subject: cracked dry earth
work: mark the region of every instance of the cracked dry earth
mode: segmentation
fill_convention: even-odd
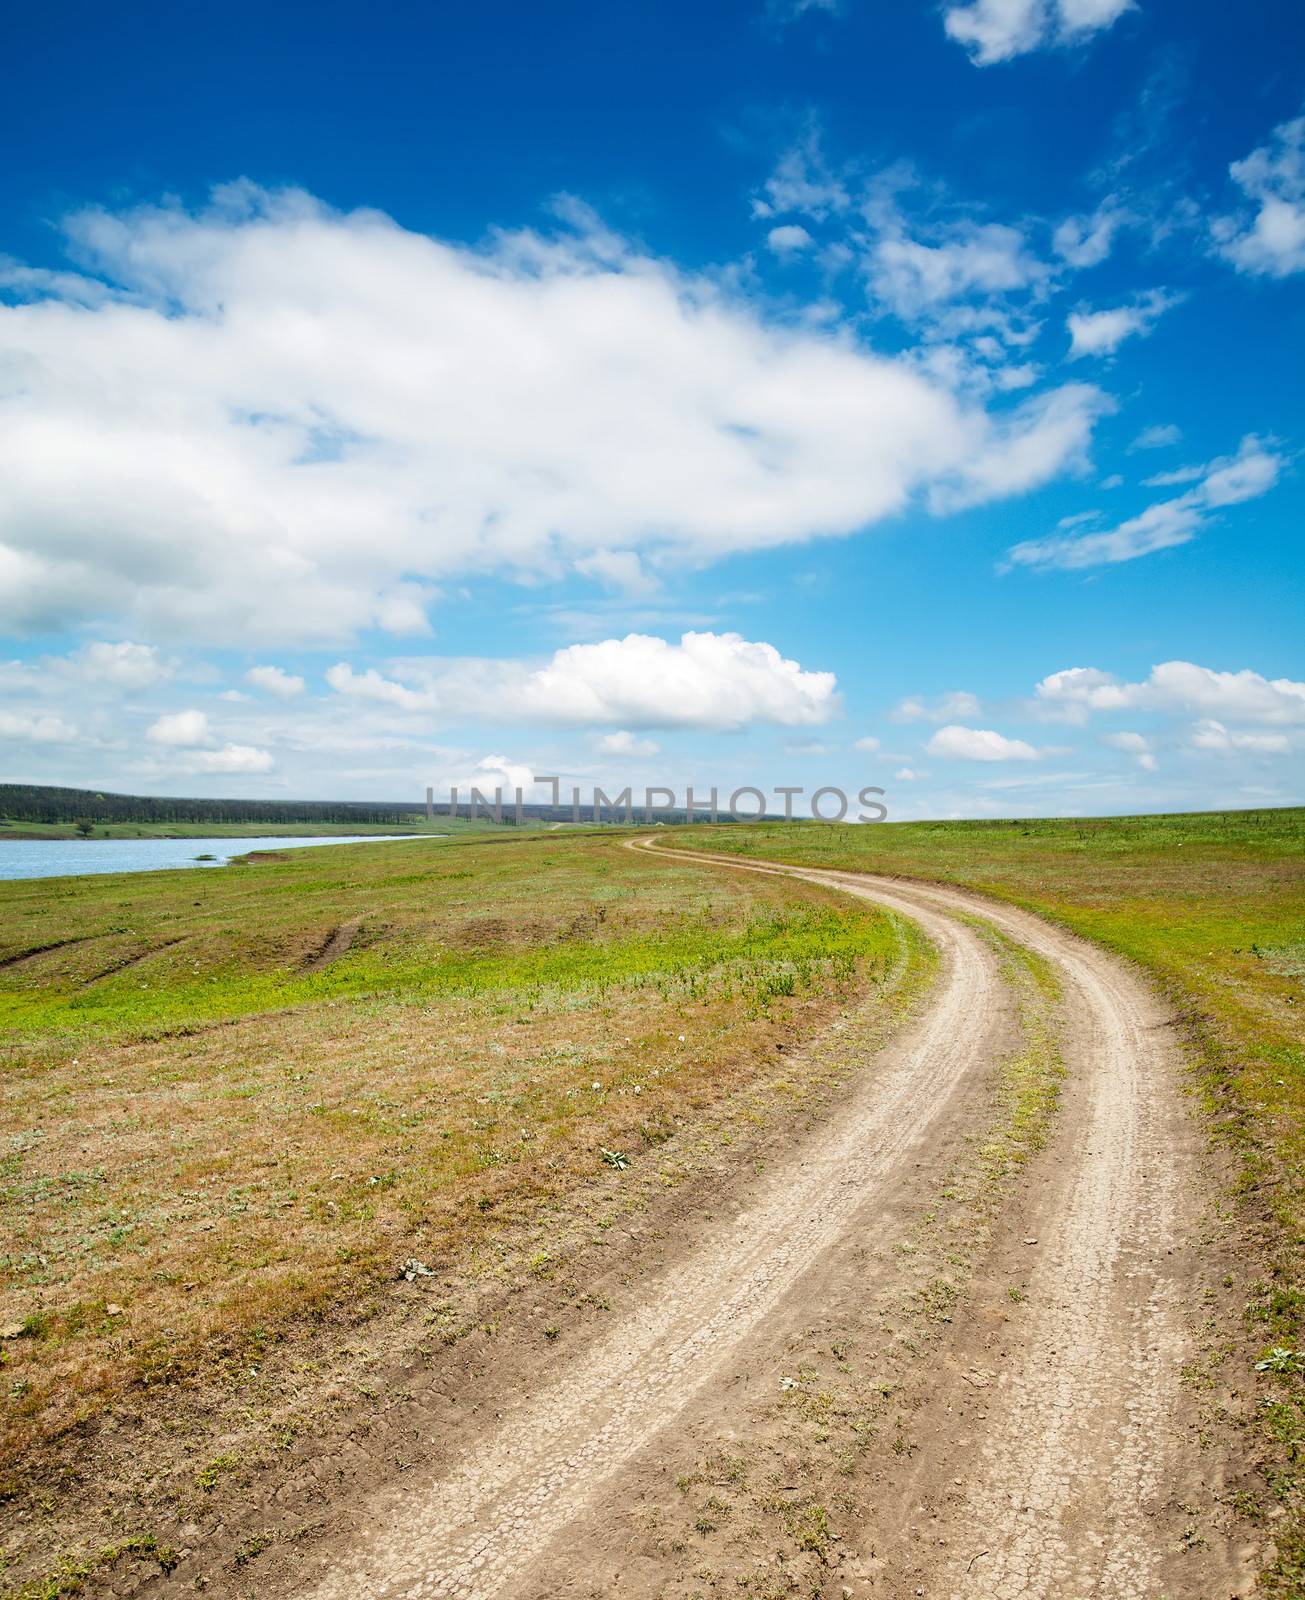
[[[884,1464],[858,1525],[843,1519],[838,1562],[807,1560],[766,1590],[736,1579],[716,1592],[784,1594],[1152,1600],[1249,1594],[1251,1553],[1217,1540],[1183,1548],[1182,1525],[1220,1463],[1195,1460],[1193,1405],[1180,1384],[1190,1354],[1196,1138],[1179,1098],[1177,1061],[1161,1006],[1121,962],[1030,915],[946,888],[813,871],[795,872],[913,917],[940,949],[943,970],[930,1004],[850,1085],[834,1115],[743,1189],[652,1275],[589,1346],[556,1355],[541,1380],[499,1397],[477,1433],[442,1442],[435,1463],[363,1488],[333,1508],[326,1533],[293,1564],[268,1567],[253,1593],[312,1600],[688,1596],[712,1592],[668,1546],[646,1539],[632,1510],[655,1500],[706,1437],[732,1439],[743,1455],[787,1353],[825,1305],[869,1309],[903,1260],[891,1249],[949,1151],[976,1137],[975,1092],[1011,1039],[1012,1001],[976,914],[1053,965],[1062,987],[1066,1083],[1056,1135],[1004,1206],[967,1296],[975,1314],[958,1316],[933,1353],[911,1451]],[[1025,1286],[1017,1319],[982,1313],[1014,1278]],[[729,870],[793,871],[720,859]]]

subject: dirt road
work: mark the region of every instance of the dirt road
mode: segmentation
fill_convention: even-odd
[[[433,1476],[380,1489],[360,1521],[324,1543],[292,1592],[318,1600],[668,1593],[654,1563],[625,1561],[614,1526],[698,1410],[719,1414],[750,1374],[773,1375],[777,1355],[852,1246],[891,1232],[901,1191],[919,1183],[1011,1028],[1011,1005],[988,941],[955,912],[980,915],[1054,964],[1064,987],[1068,1084],[1059,1131],[993,1246],[990,1272],[1017,1271],[1028,1303],[1017,1323],[963,1322],[935,1386],[922,1443],[881,1491],[870,1527],[845,1530],[844,1564],[806,1592],[846,1595],[1179,1597],[1249,1593],[1231,1554],[1210,1543],[1183,1550],[1181,1492],[1193,1468],[1180,1372],[1190,1350],[1184,1307],[1193,1212],[1182,1169],[1193,1138],[1178,1097],[1174,1056],[1160,1007],[1122,963],[1033,917],[950,889],[816,872],[798,872],[910,915],[941,949],[944,973],[927,1014],[888,1046],[874,1071],[857,1080],[835,1119],[757,1181],[738,1214],[705,1223],[692,1249],[673,1262],[607,1334],[552,1373],[547,1386],[522,1395]],[[986,1385],[981,1407],[973,1404],[972,1380]],[[731,870],[786,870],[723,861]]]

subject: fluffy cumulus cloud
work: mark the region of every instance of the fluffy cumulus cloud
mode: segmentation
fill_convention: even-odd
[[[212,737],[206,713],[199,710],[189,709],[160,716],[146,731],[146,737],[150,742],[167,746],[196,746],[206,744]]]
[[[66,744],[76,742],[80,736],[75,726],[55,715],[36,715],[0,710],[0,737],[37,744]]]
[[[229,741],[220,743],[204,711],[193,708],[162,714],[150,724],[145,733],[145,740],[167,752],[165,771],[181,775],[236,774],[254,775],[270,772],[275,764],[269,751],[254,746]]]
[[[1162,290],[1153,290],[1123,305],[1097,310],[1074,311],[1067,317],[1066,326],[1071,338],[1070,359],[1113,354],[1126,339],[1151,332],[1160,315],[1175,303],[1174,297]]]
[[[992,65],[1049,46],[1078,44],[1112,25],[1132,6],[1133,0],[970,0],[965,4],[949,6],[944,15],[944,26],[949,37],[966,47],[976,65]]]
[[[1140,710],[1190,714],[1209,719],[1272,725],[1305,725],[1305,683],[1285,678],[1268,679],[1253,670],[1223,671],[1177,660],[1156,665],[1144,681],[1130,682],[1097,668],[1075,667],[1052,673],[1036,685],[1035,702],[1053,715],[1072,721],[1083,721],[1093,712]]]
[[[1214,226],[1215,245],[1221,254],[1243,273],[1281,278],[1305,270],[1305,116],[1277,126],[1270,142],[1230,166],[1230,175],[1251,205],[1240,214],[1218,219]]]
[[[501,233],[477,250],[410,233],[376,212],[334,213],[302,194],[232,185],[197,215],[172,206],[74,215],[66,229],[87,277],[42,279],[26,302],[0,308],[0,627],[51,630],[103,615],[200,642],[342,641],[365,627],[420,634],[439,580],[453,574],[559,575],[604,551],[694,561],[859,529],[925,494],[936,508],[1036,487],[1080,452],[1094,412],[1086,391],[990,413],[907,359],[880,357],[844,333],[772,322],[742,293],[639,253],[577,207],[555,234]],[[996,272],[1003,252],[976,239],[967,272]],[[1082,423],[1065,432],[1066,408]]]
[[[949,725],[936,730],[925,747],[930,754],[945,758],[986,763],[1016,761],[1033,761],[1039,759],[1041,752],[1026,741],[1005,736],[993,730],[972,728],[960,725]]]
[[[1193,481],[1194,486],[1181,495],[1158,502],[1106,532],[1057,533],[1047,538],[1022,542],[1007,551],[1006,567],[1080,569],[1129,560],[1191,541],[1220,509],[1260,497],[1274,487],[1284,467],[1283,457],[1273,444],[1248,434],[1235,455],[1151,478],[1150,483],[1170,486]]]
[[[29,662],[13,661],[0,668],[0,690],[25,690],[33,694],[58,695],[75,686],[82,697],[89,695],[111,698],[162,685],[174,676],[177,663],[163,658],[154,647],[129,642],[90,641],[68,655],[46,656]]]
[[[117,642],[95,641],[85,645],[69,662],[70,668],[88,680],[120,689],[135,690],[156,685],[172,675],[172,667],[161,659],[157,650],[153,647],[127,641]]]
[[[818,725],[827,721],[840,709],[834,674],[803,669],[768,643],[749,641],[734,633],[686,632],[677,643],[642,633],[559,649],[546,664],[532,668],[515,661],[415,659],[397,665],[394,679],[370,669],[360,674],[343,662],[328,670],[327,680],[338,693],[420,713],[473,715],[483,720],[539,722],[556,725],[606,725],[622,729],[660,727],[735,729],[757,722],[786,726]]]
[[[814,242],[809,232],[800,224],[783,224],[770,229],[767,235],[767,243],[770,250],[780,257],[793,256],[811,248]]]
[[[282,699],[292,698],[304,693],[306,685],[302,676],[291,674],[276,665],[256,665],[245,673],[245,681],[254,687]]]
[[[510,804],[516,791],[520,790],[524,801],[534,801],[549,798],[548,786],[536,784],[532,770],[528,765],[503,755],[491,754],[452,770],[444,779],[444,787],[458,790],[464,801],[469,798],[473,789],[479,791],[492,805],[495,790],[501,791],[504,805]]]
[[[550,663],[529,675],[521,689],[521,701],[527,713],[575,723],[738,728],[757,721],[793,726],[825,723],[839,707],[834,674],[803,669],[797,662],[782,657],[769,643],[749,641],[734,633],[687,632],[677,645],[660,638],[638,634],[559,650]]]

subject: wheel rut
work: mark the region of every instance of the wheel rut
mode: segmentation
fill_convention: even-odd
[[[653,1287],[637,1313],[558,1376],[554,1384],[500,1417],[493,1431],[439,1478],[382,1496],[375,1507],[372,1536],[354,1548],[324,1555],[329,1571],[300,1592],[325,1600],[347,1597],[489,1596],[524,1576],[533,1557],[580,1516],[596,1491],[637,1455],[790,1294],[800,1294],[803,1275],[874,1203],[899,1170],[924,1158],[930,1135],[965,1078],[986,1061],[993,1031],[1006,1024],[1003,986],[984,943],[938,910],[912,912],[942,952],[945,976],[933,1005],[921,1021],[888,1045],[873,1079],[851,1094],[838,1121],[799,1145],[790,1161],[772,1171],[754,1203],[727,1223],[704,1226],[700,1246]]]
[[[877,1225],[894,1190],[950,1129],[965,1090],[990,1067],[1009,1019],[1005,989],[985,940],[956,913],[981,916],[1055,965],[1065,992],[1070,1085],[1055,1150],[1021,1204],[1028,1312],[989,1354],[993,1380],[978,1410],[961,1369],[977,1352],[962,1352],[939,1377],[935,1440],[885,1488],[871,1525],[848,1543],[880,1552],[872,1565],[840,1569],[859,1586],[842,1593],[1003,1599],[1102,1596],[1116,1600],[1246,1593],[1218,1550],[1185,1567],[1175,1561],[1171,1485],[1182,1477],[1181,1369],[1189,1351],[1182,1306],[1192,1205],[1180,1167],[1192,1138],[1179,1101],[1173,1044],[1159,1003],[1122,962],[1035,917],[956,889],[674,852],[732,870],[787,873],[864,897],[916,920],[942,952],[942,976],[928,1012],[885,1047],[872,1070],[855,1078],[838,1115],[765,1176],[737,1217],[705,1224],[696,1246],[649,1285],[637,1309],[538,1388],[505,1407],[479,1438],[461,1443],[438,1466],[378,1490],[356,1532],[326,1541],[289,1593],[314,1600],[524,1597],[607,1592],[584,1578],[595,1518],[656,1462],[659,1438],[769,1345],[819,1281],[818,1263]],[[620,1584],[633,1597],[666,1592],[652,1580]]]

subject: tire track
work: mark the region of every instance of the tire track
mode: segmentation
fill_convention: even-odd
[[[1005,1021],[1005,992],[988,949],[975,934],[934,909],[911,912],[942,950],[945,978],[927,1015],[884,1050],[878,1071],[853,1091],[841,1115],[770,1176],[763,1197],[731,1223],[705,1227],[701,1245],[654,1288],[640,1310],[560,1373],[552,1386],[503,1415],[493,1432],[444,1475],[378,1500],[366,1544],[334,1559],[328,1574],[307,1590],[317,1600],[451,1596],[483,1600],[523,1573],[531,1559],[583,1511],[591,1496],[691,1402],[693,1396],[797,1283],[808,1265],[844,1234],[856,1213],[923,1149],[966,1074],[983,1069],[990,1053],[991,1036]]]
[[[1071,1165],[1038,1201],[1037,1235],[1045,1252],[1026,1280],[1031,1313],[999,1379],[979,1448],[949,1502],[938,1546],[951,1554],[927,1565],[929,1594],[960,1600],[1006,1600],[1050,1596],[1146,1600],[1155,1594],[1171,1552],[1160,1530],[1165,1489],[1185,1444],[1173,1420],[1181,1408],[1180,1374],[1189,1344],[1174,1257],[1185,1234],[1176,1129],[1180,1123],[1171,1052],[1158,1002],[1122,961],[1035,916],[961,890],[854,874],[800,870],[799,876],[912,907],[972,910],[1056,964],[1069,1000],[1076,1132]],[[947,1481],[956,1463],[924,1462],[914,1478]]]
[[[364,918],[360,917],[336,927],[316,953],[300,964],[299,975],[309,975],[323,970],[344,957],[350,950],[363,924]]]
[[[885,1192],[946,1124],[951,1098],[966,1078],[988,1066],[1006,1001],[984,941],[953,914],[975,912],[1055,963],[1066,989],[1075,1116],[1064,1160],[1032,1198],[1042,1258],[1027,1277],[1029,1306],[1011,1343],[975,1447],[903,1473],[903,1492],[952,1481],[936,1553],[921,1548],[914,1507],[887,1503],[868,1534],[887,1550],[890,1589],[967,1600],[1102,1596],[1138,1600],[1155,1594],[1166,1560],[1155,1509],[1180,1444],[1172,1428],[1186,1338],[1172,1254],[1180,1235],[1183,1194],[1172,1135],[1178,1119],[1170,1046],[1154,999],[1122,962],[1033,916],[957,889],[679,852],[730,869],[790,875],[854,893],[914,918],[943,951],[944,979],[927,1017],[885,1049],[880,1070],[852,1090],[840,1117],[770,1176],[763,1196],[730,1226],[708,1227],[696,1252],[669,1272],[636,1313],[559,1374],[551,1387],[522,1401],[443,1473],[377,1497],[369,1537],[296,1592],[320,1600],[449,1596],[485,1600],[502,1592],[531,1593],[531,1561],[581,1519],[597,1493],[677,1416],[800,1282],[805,1268],[851,1230],[856,1213]]]

